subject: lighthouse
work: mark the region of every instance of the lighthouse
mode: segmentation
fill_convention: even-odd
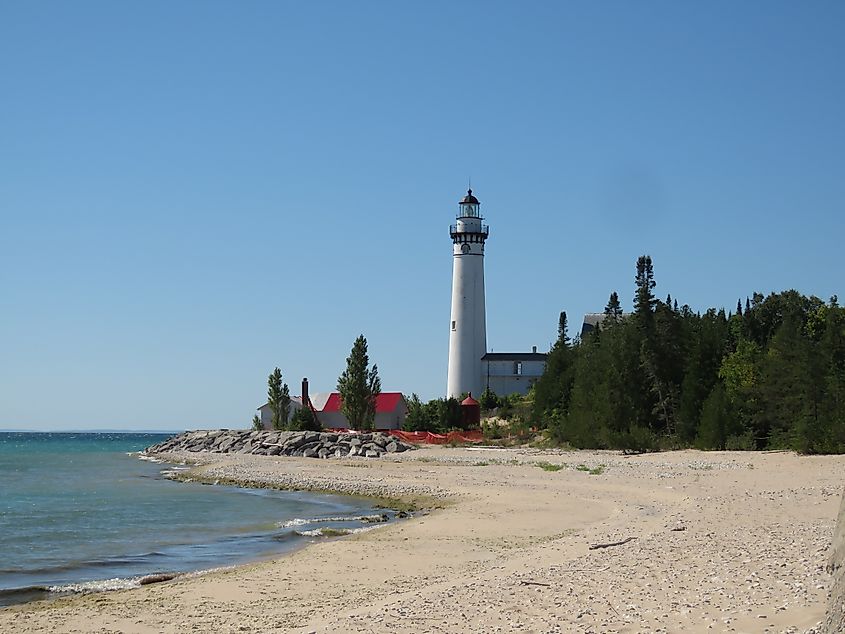
[[[470,392],[477,396],[483,391],[482,358],[486,353],[486,328],[484,266],[484,249],[489,230],[487,225],[482,224],[479,201],[469,188],[466,196],[460,200],[456,223],[449,228],[453,244],[453,273],[447,387],[447,397],[459,398],[463,393]]]

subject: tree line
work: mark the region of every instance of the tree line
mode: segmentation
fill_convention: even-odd
[[[667,296],[665,301],[656,298],[653,264],[649,255],[637,260],[633,313],[623,314],[617,292],[611,293],[600,325],[575,342],[568,337],[566,313],[560,314],[558,337],[549,354],[545,371],[533,388],[532,424],[547,429],[553,440],[580,448],[610,448],[637,451],[685,447],[708,449],[792,449],[805,453],[839,453],[845,451],[845,310],[834,295],[828,302],[790,290],[765,296],[757,292],[737,304],[735,312],[712,308],[701,314]]]

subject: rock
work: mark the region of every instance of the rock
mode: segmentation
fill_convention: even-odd
[[[232,453],[275,456],[279,455],[317,457],[321,458],[354,456],[379,457],[385,453],[399,453],[415,447],[386,434],[369,432],[362,434],[281,431],[277,430],[225,430],[199,431],[195,430],[170,438],[147,449],[145,453],[192,452]]]

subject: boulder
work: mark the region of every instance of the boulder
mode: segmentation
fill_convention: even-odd
[[[388,435],[369,432],[361,434],[307,432],[294,432],[275,430],[221,430],[203,431],[199,430],[177,435],[147,449],[145,453],[160,453],[172,451],[252,454],[257,455],[292,455],[324,458],[354,456],[378,457],[385,453],[396,453],[405,451],[414,447]]]

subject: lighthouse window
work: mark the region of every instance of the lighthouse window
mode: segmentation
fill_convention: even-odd
[[[516,361],[514,362],[513,373],[516,375],[522,375],[522,362],[520,361]]]
[[[451,329],[452,331],[456,331],[456,321],[453,320],[451,323]]]

